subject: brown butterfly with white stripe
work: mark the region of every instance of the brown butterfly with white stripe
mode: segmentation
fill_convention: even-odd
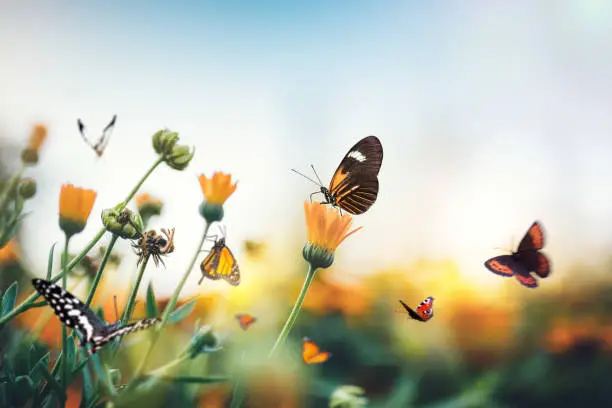
[[[98,140],[94,143],[88,138],[86,134],[85,127],[80,118],[76,120],[79,128],[79,131],[83,139],[95,152],[99,157],[101,157],[108,143],[116,122],[117,116],[115,114],[109,123],[103,130],[102,134]]]
[[[378,174],[381,167],[383,156],[382,144],[376,136],[367,136],[354,145],[343,158],[335,172],[328,187],[324,186],[312,165],[311,165],[318,182],[293,169],[291,170],[320,186],[320,191],[311,194],[311,199],[313,194],[322,193],[326,199],[322,203],[338,207],[354,215],[362,214],[372,206],[376,200],[379,189]]]
[[[133,332],[145,329],[162,320],[158,318],[143,319],[120,328],[121,320],[107,326],[92,310],[73,295],[59,286],[49,281],[40,279],[31,279],[35,288],[46,300],[52,308],[63,324],[78,331],[81,336],[80,344],[83,348],[90,344],[89,355],[96,353],[103,346],[114,339]]]

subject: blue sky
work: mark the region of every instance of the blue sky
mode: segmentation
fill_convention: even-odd
[[[200,230],[193,226],[200,195],[195,176],[217,170],[232,172],[240,181],[239,190],[228,202],[226,221],[230,244],[249,237],[268,238],[289,254],[302,238],[302,203],[314,187],[288,170],[293,167],[306,171],[312,162],[327,181],[347,149],[363,136],[377,134],[385,147],[378,203],[355,223],[367,227],[343,246],[342,267],[357,274],[427,256],[457,258],[468,275],[494,281],[480,266],[496,246],[507,246],[512,234],[516,241],[534,219],[541,219],[550,234],[550,250],[559,265],[590,261],[575,249],[575,237],[585,237],[584,247],[601,254],[612,244],[612,230],[600,226],[612,223],[610,175],[612,146],[611,89],[612,48],[610,39],[612,7],[601,1],[559,1],[554,9],[545,1],[451,3],[439,1],[318,1],[310,2],[136,2],[72,3],[53,1],[6,4],[0,14],[0,90],[0,133],[16,141],[23,139],[34,120],[49,123],[50,140],[39,167],[31,171],[40,182],[40,192],[55,201],[33,205],[24,232],[41,232],[27,243],[33,267],[43,268],[49,243],[62,238],[57,229],[56,199],[61,183],[70,182],[100,191],[94,213],[119,201],[154,158],[149,136],[163,126],[180,132],[185,143],[197,146],[197,157],[184,174],[162,169],[144,188],[167,201],[167,212],[155,227],[176,225],[179,246],[167,268],[182,271]],[[79,139],[75,119],[80,116],[93,134],[116,113],[119,120],[106,154],[99,160]],[[74,245],[85,243],[100,224],[96,218]],[[156,279],[178,281],[178,274],[156,274]],[[384,250],[384,260],[371,254]]]

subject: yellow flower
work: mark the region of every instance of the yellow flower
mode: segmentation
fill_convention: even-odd
[[[19,251],[17,243],[12,239],[6,243],[5,247],[0,248],[0,265],[8,265],[12,264],[18,260],[19,256]]]
[[[31,132],[28,144],[22,152],[22,159],[24,163],[31,164],[36,164],[38,161],[38,155],[39,151],[47,136],[47,127],[41,124],[36,124]]]
[[[237,183],[231,184],[231,175],[220,172],[215,172],[211,178],[207,178],[204,174],[200,175],[199,180],[200,185],[207,202],[219,205],[223,205],[236,189]]]
[[[236,182],[232,184],[231,175],[220,172],[215,172],[211,178],[207,178],[204,174],[200,175],[199,182],[203,193],[205,197],[205,201],[200,206],[199,212],[209,224],[216,221],[221,221],[224,214],[223,209],[223,205],[227,199],[231,196],[236,189],[238,183]]]
[[[86,224],[93,207],[97,195],[96,191],[75,187],[71,184],[63,184],[61,190],[59,204],[59,221],[61,229],[68,235],[73,235],[82,231]]]
[[[360,227],[350,230],[353,221],[351,216],[345,213],[341,215],[338,211],[333,208],[317,202],[313,203],[306,201],[304,205],[308,242],[303,250],[304,258],[314,267],[328,268],[333,262],[333,255],[338,246],[348,237],[362,228]]]

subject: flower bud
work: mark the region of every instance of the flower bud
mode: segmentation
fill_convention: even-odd
[[[103,210],[101,216],[103,224],[108,231],[119,236],[120,237],[126,239],[136,239],[141,237],[144,229],[142,218],[137,214],[127,209],[120,212],[115,208]]]
[[[37,185],[35,180],[31,178],[23,178],[20,182],[18,189],[18,192],[21,197],[25,199],[29,199],[33,197],[36,193],[37,189]]]
[[[209,225],[214,222],[222,221],[224,214],[224,210],[222,205],[205,201],[203,201],[199,207],[199,211],[200,215],[204,218]]]
[[[303,256],[306,261],[311,265],[313,269],[322,268],[327,268],[333,264],[334,258],[334,253],[324,248],[318,246],[311,243],[307,243],[303,248]]]
[[[153,135],[152,139],[154,148],[157,153],[164,156],[171,154],[174,147],[179,140],[179,136],[177,132],[172,132],[167,129],[159,131]]]
[[[23,163],[32,165],[37,164],[39,157],[39,151],[47,136],[47,127],[41,124],[36,124],[32,131],[27,145],[22,152],[21,156]]]
[[[185,145],[175,145],[173,148],[171,153],[167,156],[166,161],[167,165],[172,168],[176,170],[183,170],[187,167],[194,156],[195,148],[190,151],[189,147]]]
[[[209,324],[201,327],[191,340],[191,343],[186,351],[191,359],[192,359],[203,353],[208,353],[220,350],[219,341],[216,335],[212,330],[212,328]]]

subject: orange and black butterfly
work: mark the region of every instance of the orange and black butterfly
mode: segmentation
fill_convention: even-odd
[[[320,349],[313,341],[306,337],[303,337],[303,348],[302,353],[303,361],[307,364],[320,364],[328,361],[331,356],[331,353],[326,351],[321,351]]]
[[[214,280],[222,279],[234,286],[238,286],[240,283],[240,271],[236,259],[229,248],[225,244],[225,238],[222,237],[216,240],[210,251],[200,265],[202,277],[198,284],[201,284],[205,277]]]
[[[292,170],[320,186],[320,190],[310,195],[319,193],[323,194],[326,200],[321,203],[338,207],[354,215],[362,214],[368,210],[376,201],[379,188],[378,175],[381,167],[383,156],[382,144],[376,136],[368,136],[362,139],[349,150],[340,163],[332,178],[329,187],[325,187],[312,166],[314,172],[318,182],[292,169]]]
[[[104,128],[101,136],[97,141],[93,142],[88,138],[85,131],[85,127],[80,118],[77,121],[80,133],[83,139],[96,153],[100,157],[101,157],[108,143],[118,115],[114,115],[108,125]]]
[[[495,274],[505,277],[510,277],[515,276],[522,285],[529,288],[536,288],[538,285],[537,279],[530,273],[534,272],[541,278],[546,278],[550,273],[550,263],[547,257],[539,251],[545,246],[544,233],[540,223],[536,221],[531,226],[519,244],[518,250],[510,255],[503,255],[492,258],[488,260],[484,263],[485,267]]]
[[[434,297],[429,296],[420,303],[418,307],[414,310],[401,300],[398,301],[408,313],[411,318],[418,321],[425,322],[431,319],[434,315],[433,310],[433,305]]]
[[[241,328],[246,331],[251,325],[257,321],[258,320],[254,317],[250,315],[246,314],[237,314],[235,316],[239,323]]]

